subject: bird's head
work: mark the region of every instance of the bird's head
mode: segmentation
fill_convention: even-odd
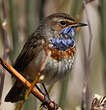
[[[78,22],[69,15],[64,13],[55,13],[57,14],[53,14],[47,17],[43,20],[44,28],[43,27],[43,32],[45,32],[47,37],[50,37],[48,38],[47,38],[53,48],[60,50],[65,51],[70,48],[74,46],[75,44],[75,42],[73,38],[77,29],[83,26],[87,26],[87,24],[81,23]]]

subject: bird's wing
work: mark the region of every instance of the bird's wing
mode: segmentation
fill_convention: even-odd
[[[39,50],[40,52],[42,48],[42,40],[43,40],[41,36],[40,35],[36,35],[32,34],[32,36],[28,39],[23,48],[21,52],[16,60],[15,65],[14,63],[14,67],[17,71],[22,72],[23,70],[32,60],[34,58],[39,54]]]

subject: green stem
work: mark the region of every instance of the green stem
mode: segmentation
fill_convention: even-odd
[[[106,27],[106,12],[105,14],[106,6],[106,0],[100,0],[100,5],[99,10],[101,17],[100,15],[101,19],[101,29],[100,27],[101,31],[100,36],[101,40],[101,44],[104,57],[103,56],[104,60],[104,82],[105,94],[106,92],[106,84],[105,86],[106,82],[106,29],[105,31]]]
[[[35,15],[35,0],[27,0],[26,5],[26,24],[27,22],[26,29],[26,35],[27,37],[30,36],[35,29],[35,21],[36,23],[35,18],[36,20]]]
[[[18,17],[17,8],[17,4],[13,2],[15,1],[13,0],[9,0],[8,4],[9,2],[9,8],[10,20],[10,24],[12,36],[12,38],[13,42],[12,40],[13,48],[10,54],[10,59],[13,64],[13,62],[19,50],[19,46],[20,48],[19,43],[19,37],[18,32],[19,34],[18,27]]]

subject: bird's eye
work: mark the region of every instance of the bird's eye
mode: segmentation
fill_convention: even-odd
[[[66,22],[64,21],[60,21],[61,26],[62,25],[66,25]]]

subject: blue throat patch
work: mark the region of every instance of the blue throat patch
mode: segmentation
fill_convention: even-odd
[[[68,34],[66,35],[70,36],[68,38],[60,37],[61,38],[57,37],[53,38],[51,41],[52,45],[53,43],[54,48],[60,50],[65,51],[70,48],[74,46],[75,42],[73,38],[73,37],[75,34],[75,28],[73,27],[68,27],[64,29],[60,32],[60,33],[64,35]]]

